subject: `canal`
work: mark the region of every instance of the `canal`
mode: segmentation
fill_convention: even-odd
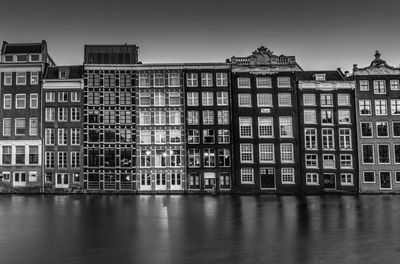
[[[396,263],[400,257],[400,196],[308,196],[304,197],[286,196],[220,196],[216,197],[195,195],[191,196],[176,195],[108,196],[101,195],[81,196],[0,195],[0,263],[10,264],[19,263],[97,263],[249,263]]]

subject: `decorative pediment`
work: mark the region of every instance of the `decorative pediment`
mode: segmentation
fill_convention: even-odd
[[[380,58],[381,55],[378,50],[375,53],[375,59],[371,62],[370,66],[363,68],[358,68],[356,64],[353,65],[353,74],[356,75],[398,75],[400,74],[400,70],[399,68],[395,68],[388,65],[387,65],[386,61]]]

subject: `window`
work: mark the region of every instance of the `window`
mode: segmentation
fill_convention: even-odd
[[[155,133],[155,144],[165,144],[166,142],[166,131],[164,130],[157,130],[153,133]]]
[[[140,167],[144,168],[145,167],[151,167],[151,151],[149,150],[141,150],[140,153]]]
[[[80,139],[81,133],[79,128],[71,128],[71,145],[80,145]]]
[[[146,73],[142,73],[140,74],[139,75],[139,87],[149,87],[150,85],[150,74]]]
[[[394,122],[392,123],[393,127],[393,137],[400,137],[400,122]]]
[[[378,137],[388,137],[389,135],[388,126],[388,122],[376,122],[377,136]]]
[[[369,82],[366,80],[360,80],[360,91],[369,91]]]
[[[188,167],[191,168],[196,168],[200,167],[200,150],[198,149],[188,149]]]
[[[203,88],[204,87],[208,87],[213,86],[213,78],[212,73],[201,73],[201,79]]]
[[[288,137],[293,137],[293,136],[292,117],[281,117],[283,116],[279,117],[280,132],[280,136],[281,138]]]
[[[306,176],[306,184],[309,185],[318,185],[319,183],[319,175],[316,173],[307,173]]]
[[[55,136],[54,129],[52,128],[46,128],[45,131],[45,145],[54,145],[55,141]]]
[[[12,95],[10,94],[4,94],[3,107],[3,109],[11,109],[12,107]]]
[[[180,167],[181,165],[181,158],[182,160],[181,151],[179,150],[170,150],[170,166],[173,167]]]
[[[335,162],[335,155],[331,154],[324,154],[323,157],[323,167],[326,168],[334,168],[336,167]]]
[[[58,145],[67,145],[68,138],[67,133],[67,129],[65,128],[58,128]]]
[[[315,128],[305,128],[305,148],[308,149],[317,149],[317,129]]]
[[[316,81],[325,81],[326,79],[326,74],[315,74],[314,77]]]
[[[38,134],[38,118],[30,118],[29,121],[29,135],[32,136],[37,136]]]
[[[17,55],[17,61],[22,62],[20,61],[24,62],[28,61],[28,55],[24,54],[20,55]]]
[[[341,155],[340,156],[340,167],[343,168],[353,168],[352,155],[348,154],[343,154]]]
[[[341,176],[341,184],[344,185],[353,185],[353,174],[349,173],[342,173]]]
[[[316,104],[316,99],[315,94],[303,94],[303,105],[306,106],[315,106]]]
[[[359,100],[359,107],[360,115],[370,115],[372,114],[371,105],[371,101],[369,100]]]
[[[151,131],[149,130],[141,130],[140,132],[139,130],[140,141],[139,139],[140,144],[151,144],[152,140],[151,139]]]
[[[399,80],[390,80],[390,86],[391,90],[399,90]]]
[[[165,75],[162,73],[155,73],[154,76],[154,87],[164,87],[165,85]]]
[[[151,112],[147,111],[142,111],[144,112],[139,112],[139,119],[140,125],[151,125]]]
[[[65,107],[59,107],[58,110],[58,121],[62,121],[66,122],[68,118],[67,113],[67,108]]]
[[[122,105],[131,105],[131,93],[129,92],[120,92],[119,95],[119,104]]]
[[[394,162],[396,164],[400,164],[400,145],[396,144],[394,146],[394,157],[395,155]]]
[[[150,93],[146,92],[140,92],[139,95],[139,106],[150,106],[151,104],[151,97]]]
[[[67,152],[58,152],[58,168],[67,168]]]
[[[375,181],[375,172],[371,171],[367,171],[363,172],[363,179],[365,183],[374,183]]]
[[[19,85],[26,85],[26,72],[17,72],[16,75],[16,84]]]
[[[15,118],[15,135],[25,135],[26,128],[25,119],[26,118]]]
[[[242,168],[241,171],[241,183],[244,184],[253,184],[254,180],[253,173],[254,175],[254,172],[253,168]]]
[[[269,137],[273,137],[273,117],[259,117],[258,120],[258,130],[259,136],[260,138]]]
[[[46,92],[45,95],[45,101],[48,102],[55,102],[55,92]]]
[[[180,74],[178,73],[169,73],[168,76],[168,81],[169,87],[179,87],[181,85],[180,80]]]
[[[215,142],[215,137],[214,130],[212,129],[204,129],[203,132],[203,143],[206,144],[214,144]]]
[[[282,168],[281,171],[281,176],[282,184],[291,184],[295,183],[294,176],[294,169],[292,168]]]
[[[199,104],[199,97],[197,92],[188,92],[187,95],[187,106],[198,106]]]
[[[391,114],[394,115],[399,115],[400,113],[400,100],[398,99],[394,99],[396,100],[391,100]]]
[[[187,114],[187,121],[188,125],[199,125],[199,112],[197,111],[188,111]]]
[[[221,167],[229,167],[231,166],[231,162],[230,151],[229,149],[219,149],[218,152],[218,166]]]
[[[306,154],[305,156],[306,164],[306,168],[318,168],[318,155],[316,154]]]
[[[71,168],[79,168],[80,166],[80,152],[74,152],[76,151],[72,152],[71,153]]]
[[[253,145],[251,144],[240,144],[240,159],[241,163],[253,163]]]
[[[204,157],[204,167],[215,167],[216,163],[215,150],[213,149],[204,149],[203,153]]]
[[[323,109],[321,111],[321,121],[322,125],[332,125],[333,123],[333,110],[329,110]]]
[[[223,72],[217,72],[216,75],[216,86],[220,87],[223,86],[227,86],[228,84],[227,73]]]
[[[294,155],[293,148],[293,144],[289,143],[282,143],[280,144],[281,152],[281,163],[293,163],[294,161]]]
[[[206,110],[202,112],[203,120],[203,125],[213,125],[214,123],[214,111],[208,110]]]
[[[351,105],[350,100],[350,94],[339,94],[337,95],[338,99],[338,105],[341,106],[349,106]]]
[[[383,80],[375,80],[373,81],[374,89],[374,94],[386,94],[386,90],[385,81]]]
[[[81,112],[80,108],[76,107],[72,107],[71,110],[71,121],[80,121]]]
[[[287,107],[292,106],[291,98],[291,94],[289,93],[279,93],[278,96],[278,103],[280,107]]]
[[[33,109],[37,109],[38,107],[38,94],[36,93],[32,93],[34,94],[30,94],[30,108]]]
[[[378,115],[387,115],[387,100],[375,100],[375,114]]]
[[[213,98],[213,92],[202,92],[202,105],[205,106],[212,106],[214,105]]]
[[[190,87],[197,87],[198,85],[198,74],[196,73],[188,73],[186,74],[186,78],[187,86]]]
[[[120,134],[119,138],[121,143],[128,142],[126,143],[132,142],[132,134],[130,129],[120,129]]]
[[[272,144],[259,144],[259,158],[261,163],[266,163],[273,162],[275,161],[274,156],[274,145]]]
[[[166,123],[166,112],[164,111],[154,111],[154,124],[157,125],[165,125]]]
[[[25,146],[17,146],[15,147],[16,153],[15,160],[15,164],[25,164]]]
[[[253,134],[252,133],[252,118],[250,117],[239,117],[239,125],[240,137],[243,138],[251,138]]]
[[[169,92],[169,106],[180,106],[180,93],[178,92]]]
[[[227,129],[219,129],[218,132],[218,143],[221,144],[225,144],[230,142],[230,131]]]
[[[105,129],[104,132],[104,142],[115,142],[116,137],[116,133],[115,130],[111,129]]]
[[[96,106],[100,104],[100,96],[99,92],[89,92],[88,95],[88,105],[94,105]]]
[[[395,174],[395,182],[398,183],[400,182],[400,171],[396,171]],[[3,174],[4,176],[4,173]]]
[[[127,110],[120,110],[120,114],[119,123],[122,124],[131,124],[132,122],[132,118],[131,111]]]
[[[29,164],[38,164],[39,162],[39,147],[37,146],[29,146]]]
[[[80,92],[71,92],[71,102],[80,102],[81,100],[81,96]]]
[[[361,122],[361,135],[362,139],[364,137],[371,137],[373,136],[372,127],[372,123],[370,122]],[[399,124],[399,136],[400,134],[400,122]]]
[[[350,114],[350,110],[338,110],[338,118],[339,124],[347,124],[351,123]]]
[[[238,99],[239,107],[250,107],[252,106],[251,99],[251,94],[246,94],[240,93],[242,94],[238,94]]]
[[[2,159],[3,165],[12,164],[12,147],[10,146],[2,146]]]
[[[230,123],[229,116],[229,111],[227,110],[219,110],[217,113],[218,121],[218,125],[228,125]]]
[[[374,156],[373,145],[371,144],[367,144],[369,145],[362,145],[362,163],[365,164],[373,164],[374,162]]]
[[[273,94],[267,93],[258,93],[257,96],[257,106],[260,107],[271,107],[273,106],[272,95]],[[250,105],[251,107],[251,103],[250,101]]]
[[[257,88],[271,88],[272,86],[271,78],[267,77],[257,77],[256,80],[256,84]]]
[[[316,124],[316,110],[312,109],[308,109],[303,111],[304,115],[304,124]]]
[[[103,101],[104,105],[109,105],[114,106],[116,101],[115,100],[115,93],[113,92],[104,92],[103,94],[104,98]]]
[[[7,86],[12,85],[12,73],[10,72],[5,72],[4,75],[4,85],[9,85]]]
[[[217,92],[217,105],[220,106],[227,106],[229,105],[229,101],[228,92]]]
[[[322,129],[322,148],[325,149],[334,149],[334,130],[332,129]]]
[[[237,78],[238,88],[249,88],[251,87],[250,82],[250,78],[240,77]]]
[[[320,102],[321,106],[333,106],[332,94],[321,94],[320,97]]]
[[[378,145],[378,163],[381,164],[388,164],[390,163],[389,150],[389,145]]]
[[[26,95],[24,94],[16,94],[16,99],[15,97],[16,104],[15,102],[16,106],[15,108],[18,109],[25,109],[26,107]]]
[[[31,72],[30,75],[31,79],[30,80],[30,84],[32,85],[34,85],[38,84],[39,80],[39,73],[37,72]]]
[[[11,118],[3,118],[3,136],[11,136]]]
[[[279,77],[277,78],[278,88],[289,88],[291,87],[290,78],[291,77]]]
[[[339,141],[340,149],[343,150],[348,150],[352,149],[351,133],[351,129],[349,128],[340,128],[339,131]]]
[[[68,93],[66,92],[58,92],[58,102],[68,102]]]
[[[181,136],[182,138],[181,130],[170,130],[169,137],[170,135],[170,143],[173,144],[181,143]]]

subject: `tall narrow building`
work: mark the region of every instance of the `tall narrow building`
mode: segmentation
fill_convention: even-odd
[[[42,75],[45,71],[48,65],[55,65],[47,51],[47,44],[45,40],[40,43],[13,43],[3,42],[1,53],[0,74],[1,72],[1,92],[0,90],[1,102],[0,120],[2,130],[0,134],[0,171],[2,175],[3,181],[13,188],[18,187],[32,187],[29,189],[39,191],[44,185],[44,180],[42,166],[42,162],[43,153],[41,127],[42,123],[41,108],[42,110],[41,93],[41,85]]]
[[[295,73],[302,70],[295,60],[295,56],[273,55],[271,51],[264,47],[260,47],[249,56],[245,57],[231,57],[232,68],[233,124],[235,189],[239,192],[252,192],[295,193],[300,191],[301,180],[300,169],[299,133],[297,95]]]
[[[353,70],[353,75],[356,82],[356,99],[357,105],[356,109],[359,158],[360,182],[360,192],[364,193],[371,192],[400,192],[400,171],[399,167],[400,161],[400,83],[400,68],[390,67],[385,61],[381,59],[378,50],[375,54],[375,58],[368,67],[363,68],[359,68],[355,64]]]

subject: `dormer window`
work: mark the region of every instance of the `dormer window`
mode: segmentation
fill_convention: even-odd
[[[39,54],[32,54],[34,55],[30,55],[30,61],[34,62],[39,61],[40,57],[39,58]]]
[[[24,62],[28,61],[28,55],[17,55],[17,61],[20,62]]]
[[[315,80],[318,81],[325,81],[326,79],[326,74],[315,74]]]
[[[67,77],[67,70],[65,69],[60,69],[59,74],[59,78],[62,79],[66,79]]]
[[[14,56],[12,55],[5,55],[5,62],[12,62],[14,60]]]

